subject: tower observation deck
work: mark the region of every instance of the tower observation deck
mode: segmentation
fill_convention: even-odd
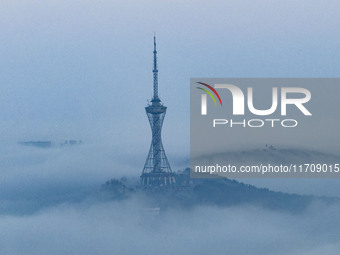
[[[164,150],[161,138],[161,132],[164,119],[166,113],[167,107],[163,105],[158,95],[158,77],[157,60],[156,39],[154,35],[153,67],[153,97],[150,104],[145,108],[148,119],[151,127],[152,135],[152,139],[150,149],[142,172],[141,179],[141,183],[142,187],[146,189],[157,188],[172,188],[175,183],[175,177],[172,171]]]

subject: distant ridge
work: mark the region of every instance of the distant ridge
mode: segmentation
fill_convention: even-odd
[[[206,155],[201,156],[206,159],[213,160],[218,160],[223,159],[236,165],[240,164],[249,163],[274,163],[278,164],[297,163],[321,163],[325,162],[334,163],[340,163],[340,156],[325,153],[311,150],[291,148],[278,149],[271,145],[266,147],[262,149],[258,149],[235,151],[223,152],[214,154]]]

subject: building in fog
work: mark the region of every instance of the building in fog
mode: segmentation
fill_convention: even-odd
[[[165,151],[163,147],[161,136],[162,127],[164,118],[166,113],[167,107],[163,105],[158,95],[158,76],[157,61],[156,38],[154,37],[153,66],[153,96],[149,105],[145,108],[146,112],[150,125],[152,133],[152,139],[150,148],[149,153],[144,166],[141,177],[141,184],[144,189],[170,188],[174,187],[175,181],[175,176],[171,169],[170,165],[166,156]]]

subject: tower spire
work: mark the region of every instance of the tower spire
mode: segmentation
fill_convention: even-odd
[[[154,94],[152,100],[152,102],[158,102],[160,101],[158,95],[158,75],[157,62],[157,58],[156,41],[156,37],[154,34],[154,43],[153,60],[153,84]]]

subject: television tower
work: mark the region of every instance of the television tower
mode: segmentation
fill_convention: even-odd
[[[161,138],[161,132],[164,118],[166,113],[167,107],[163,105],[161,101],[158,96],[158,78],[157,59],[156,42],[156,38],[154,35],[153,67],[153,97],[150,104],[145,108],[148,119],[151,127],[152,135],[152,139],[150,148],[149,153],[144,166],[141,177],[141,183],[142,187],[147,189],[156,188],[170,188],[174,186],[175,182],[175,177],[172,171],[164,150]]]

